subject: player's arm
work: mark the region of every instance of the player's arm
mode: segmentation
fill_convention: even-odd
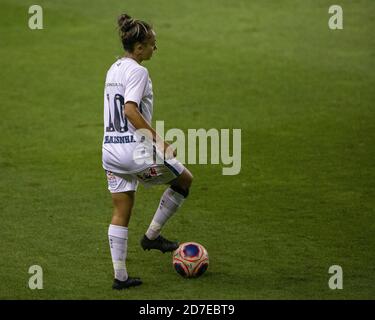
[[[148,130],[152,134],[152,138],[159,150],[164,151],[165,157],[169,159],[176,156],[176,153],[172,149],[168,143],[163,140],[149,124],[144,118],[142,114],[140,113],[136,103],[131,101],[127,101],[125,105],[124,112],[125,116],[137,130],[144,129]]]

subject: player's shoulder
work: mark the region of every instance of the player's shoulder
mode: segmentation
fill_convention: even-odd
[[[143,77],[144,76],[148,76],[148,72],[147,68],[141,65],[134,61],[132,63],[131,61],[131,66],[129,72],[130,70],[129,74],[133,76]]]
[[[139,64],[134,60],[129,58],[124,57],[117,60],[112,64],[107,74],[120,76],[125,82],[130,81],[133,79],[146,78],[149,76],[147,68]]]
[[[110,69],[117,68],[117,69],[121,69],[138,70],[139,69],[147,71],[147,69],[143,66],[139,64],[134,60],[130,58],[124,57],[120,57],[122,58],[117,58],[116,61],[114,61],[110,67]]]

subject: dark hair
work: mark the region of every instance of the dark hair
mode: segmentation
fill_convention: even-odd
[[[149,24],[143,21],[134,19],[128,15],[124,13],[119,16],[118,21],[119,32],[122,44],[124,49],[129,52],[133,52],[134,46],[137,42],[141,43],[145,43],[151,36],[151,32],[152,28]]]

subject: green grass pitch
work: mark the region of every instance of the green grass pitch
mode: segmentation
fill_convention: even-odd
[[[182,1],[145,0],[109,1],[90,0],[38,1],[44,10],[44,30],[29,30],[28,23],[30,1],[2,0],[0,24],[1,115],[0,184],[0,299],[375,299],[374,138],[375,38],[374,1],[338,1],[343,8],[344,30],[329,30],[328,25],[330,1],[267,0],[263,1],[196,0]],[[189,199],[166,227],[164,233],[169,238],[203,243],[210,255],[210,268],[200,279],[185,280],[173,270],[170,255],[143,251],[138,244],[153,215],[164,187],[149,189],[140,187],[129,229],[128,271],[130,275],[143,277],[144,285],[124,292],[113,292],[111,285],[113,275],[107,236],[107,230],[111,215],[111,201],[101,163],[101,153],[104,79],[107,69],[122,52],[116,29],[116,17],[124,11],[152,23],[157,33],[158,49],[152,60],[145,63],[153,80],[155,104],[153,121],[165,119],[166,129],[179,128],[186,132],[190,128],[242,128],[242,170],[238,176],[222,176],[221,165],[187,165],[195,177]],[[34,264],[42,266],[44,273],[44,290],[30,290],[28,268]],[[331,290],[328,286],[330,265],[340,265],[343,270],[343,290]]]

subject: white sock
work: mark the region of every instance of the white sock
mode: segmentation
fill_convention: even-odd
[[[147,238],[153,240],[159,236],[161,229],[167,221],[178,209],[184,201],[184,197],[170,188],[168,188],[164,193],[161,198],[158,208],[148,229],[146,233]]]
[[[121,281],[127,280],[128,276],[125,264],[127,253],[128,228],[121,226],[109,224],[108,235],[112,260],[114,269],[115,278]]]

